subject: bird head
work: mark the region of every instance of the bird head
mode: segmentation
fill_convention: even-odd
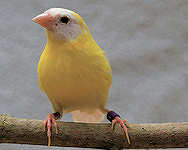
[[[67,41],[75,39],[85,32],[87,33],[88,32],[88,28],[87,26],[81,17],[76,13],[72,11],[66,9],[60,8],[51,8],[49,9],[43,13],[37,16],[32,19],[33,21],[39,24],[43,27],[46,28],[47,32],[49,32],[54,36],[59,39],[62,39]]]

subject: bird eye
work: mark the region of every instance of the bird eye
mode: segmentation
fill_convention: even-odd
[[[67,16],[64,16],[60,18],[60,21],[63,23],[67,24],[70,20]]]

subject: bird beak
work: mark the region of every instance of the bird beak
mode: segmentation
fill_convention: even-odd
[[[43,13],[37,16],[32,19],[34,22],[39,24],[45,28],[49,30],[52,28],[52,21],[54,20],[53,16],[48,13]]]

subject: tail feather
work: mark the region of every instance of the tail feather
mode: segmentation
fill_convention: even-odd
[[[92,110],[87,110],[81,111],[83,110],[77,110],[72,112],[74,122],[75,120],[75,122],[79,122],[94,123],[98,123],[104,120],[104,113],[99,109],[94,109]]]

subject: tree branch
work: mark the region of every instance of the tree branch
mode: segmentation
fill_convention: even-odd
[[[122,148],[131,149],[158,148],[188,148],[188,123],[174,123],[152,124],[131,124],[131,126],[128,130],[130,137],[131,143],[129,146],[122,130],[117,124],[114,131],[113,131],[110,124],[104,123],[97,124],[64,122],[58,121],[58,134],[56,135],[54,129],[52,132],[52,146],[71,147],[89,148],[108,149],[118,149]],[[7,115],[0,115],[0,143],[13,143],[22,144],[43,145],[47,145],[47,138],[46,133],[43,133],[43,128],[42,121],[38,120],[24,119],[19,119],[11,117]]]

